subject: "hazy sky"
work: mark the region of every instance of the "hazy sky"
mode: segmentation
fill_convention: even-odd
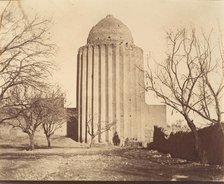
[[[189,0],[37,0],[22,0],[21,5],[27,15],[33,14],[37,14],[41,17],[52,17],[53,23],[51,30],[53,41],[58,45],[58,51],[55,60],[55,62],[59,64],[60,68],[56,73],[54,80],[62,86],[67,93],[68,102],[68,106],[74,107],[76,103],[76,57],[78,48],[86,44],[88,34],[91,28],[103,18],[110,13],[127,25],[131,31],[135,44],[143,49],[145,54],[150,53],[155,59],[159,60],[163,59],[164,53],[166,47],[165,32],[168,30],[175,29],[181,27],[197,27],[198,29],[209,30],[212,28],[216,29],[219,25],[223,31],[224,15],[224,1]],[[147,102],[150,103],[153,99],[147,98]]]

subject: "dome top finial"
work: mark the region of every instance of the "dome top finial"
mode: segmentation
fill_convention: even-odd
[[[110,14],[109,14],[105,17],[108,18],[114,18],[114,16]]]
[[[90,30],[89,35],[87,40],[87,44],[101,44],[120,43],[122,42],[127,43],[133,43],[133,39],[130,31],[127,26],[117,19],[112,15],[107,15],[106,18],[105,18],[100,21]]]

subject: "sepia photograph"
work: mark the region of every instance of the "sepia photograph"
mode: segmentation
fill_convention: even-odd
[[[126,181],[192,182],[224,182],[224,0],[62,0],[0,0],[0,182],[51,181]]]

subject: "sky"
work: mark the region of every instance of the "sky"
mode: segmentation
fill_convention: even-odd
[[[58,83],[67,94],[67,107],[75,107],[76,101],[76,57],[78,48],[86,44],[89,31],[96,24],[107,15],[110,14],[122,21],[131,31],[135,44],[143,49],[145,57],[148,54],[158,61],[160,61],[164,59],[166,48],[166,31],[175,30],[184,27],[192,27],[201,30],[209,31],[218,27],[224,30],[224,1],[212,0],[37,0],[21,0],[20,3],[24,11],[27,16],[36,14],[41,17],[53,19],[50,31],[52,36],[52,41],[56,44],[58,49],[55,57],[55,61],[59,68],[55,73],[53,77],[55,82]],[[147,93],[146,98],[147,103],[151,104],[159,102],[148,94]]]

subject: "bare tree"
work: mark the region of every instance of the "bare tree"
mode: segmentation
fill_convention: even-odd
[[[207,38],[203,33],[203,41],[198,40],[196,43],[195,48],[197,55],[200,59],[199,62],[200,72],[203,76],[200,78],[198,88],[199,86],[198,98],[200,99],[200,103],[197,104],[197,107],[190,107],[193,111],[208,121],[213,124],[218,124],[223,134],[224,134],[222,123],[222,114],[224,113],[222,107],[222,101],[224,86],[224,53],[222,39],[219,39],[218,45],[212,46],[211,33]]]
[[[65,97],[64,92],[63,94],[59,88],[55,91],[53,91],[47,94],[42,100],[42,105],[41,105],[43,109],[42,120],[42,124],[44,132],[45,133],[48,144],[48,147],[51,147],[51,143],[50,139],[51,137],[55,132],[57,130],[62,127],[62,126],[65,122],[67,120],[67,116],[69,116],[64,107],[65,99]]]
[[[167,57],[164,63],[158,65],[158,69],[155,73],[150,70],[145,71],[146,77],[146,85],[145,89],[152,91],[162,100],[162,102],[169,106],[181,114],[185,119],[194,136],[195,144],[195,149],[201,162],[205,162],[206,160],[204,153],[201,147],[196,125],[192,118],[195,113],[199,114],[201,117],[214,122],[209,116],[208,107],[212,107],[211,105],[214,101],[216,105],[216,109],[220,109],[215,96],[219,95],[223,87],[221,84],[215,94],[213,87],[210,86],[211,78],[209,80],[208,76],[213,69],[209,63],[212,59],[210,46],[205,36],[203,38],[203,44],[197,37],[194,29],[190,33],[183,29],[178,31],[175,33],[167,33],[168,48]],[[221,113],[217,111],[218,121],[220,121],[219,114]],[[207,93],[210,89],[210,94]],[[210,59],[208,63],[208,58]]]
[[[89,118],[89,120],[87,122],[87,131],[90,136],[90,141],[89,148],[91,148],[93,143],[96,136],[100,135],[105,132],[110,131],[112,127],[116,125],[116,122],[109,122],[111,123],[107,122],[99,122],[97,126],[94,126],[92,123],[93,118]],[[99,126],[98,127],[99,123],[103,123],[105,125],[103,126]]]
[[[38,128],[42,123],[44,109],[42,107],[42,92],[38,91],[37,90],[30,87],[29,88],[25,87],[24,88],[17,86],[11,90],[11,96],[9,100],[11,101],[12,106],[7,106],[6,111],[9,115],[11,117],[15,117],[14,119],[10,118],[12,119],[7,123],[10,125],[14,128],[20,128],[24,133],[28,134],[30,142],[30,146],[29,149],[32,150],[34,149],[34,136]]]
[[[34,88],[40,89],[44,86],[46,86],[46,80],[50,75],[50,71],[55,67],[50,61],[52,56],[54,52],[54,45],[50,43],[50,36],[48,28],[50,21],[48,20],[41,20],[36,16],[30,20],[26,19],[18,6],[17,2],[8,1],[10,2],[5,3],[5,7],[0,9],[0,108],[5,105],[5,99],[9,98],[7,91],[15,86],[20,85],[25,86],[31,86]],[[0,123],[8,119],[9,117],[5,119],[1,119]]]

